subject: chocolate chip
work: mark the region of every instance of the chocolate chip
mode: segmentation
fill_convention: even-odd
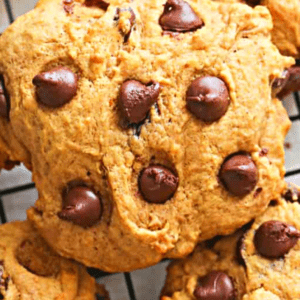
[[[230,277],[226,273],[218,271],[213,271],[204,277],[199,278],[197,286],[194,292],[195,298],[201,300],[236,300],[236,292],[232,281]]]
[[[0,75],[0,116],[4,118],[9,119],[10,103],[10,98],[5,87],[3,75]]]
[[[63,200],[63,208],[59,215],[60,218],[66,220],[73,222],[73,223],[83,227],[88,227],[92,226],[97,223],[100,219],[102,214],[102,206],[101,201],[99,198],[90,188],[82,186],[76,186],[78,187],[73,187],[68,191],[66,193]]]
[[[259,151],[259,156],[262,157],[267,155],[269,151],[267,148],[262,148],[260,152]]]
[[[261,0],[246,0],[246,3],[251,6],[255,6],[260,4]]]
[[[293,66],[287,69],[288,73],[288,79],[285,83],[283,87],[279,93],[278,91],[277,97],[279,98],[283,98],[289,94],[290,93],[295,92],[300,90],[300,66]]]
[[[229,94],[228,89],[225,83],[220,79],[216,77],[208,76],[204,76],[198,78],[194,80],[190,86],[187,91],[186,97],[187,105],[188,110],[198,118],[205,122],[211,122],[216,121],[222,117],[226,112],[230,103]]]
[[[227,190],[231,193],[236,196],[244,196],[250,193],[255,187],[258,180],[258,173],[257,168],[255,164],[249,155],[245,154],[235,154],[228,157],[223,164],[220,170],[220,174],[219,175],[222,182]]]
[[[294,227],[280,221],[271,220],[264,223],[258,229],[255,234],[254,240],[255,246],[258,252],[263,256],[269,258],[279,258],[283,256],[289,252],[291,248],[295,246],[297,242],[300,237],[300,232]]]
[[[101,9],[106,11],[108,8],[110,4],[102,0],[85,0],[85,1],[84,5],[88,7],[97,7]]]
[[[173,196],[177,189],[179,180],[177,175],[175,175],[172,171],[167,168],[160,165],[151,165],[144,169],[141,173],[139,179],[139,189],[145,200],[149,202],[159,204],[163,204]]]
[[[296,186],[292,184],[288,184],[287,190],[283,196],[286,201],[294,202],[295,201],[299,201],[300,199],[300,190],[298,190],[297,186]]]
[[[277,97],[278,95],[282,90],[285,85],[286,85],[290,75],[291,74],[287,71],[289,70],[284,70],[282,73],[281,77],[275,79],[272,84],[272,97]]]
[[[159,19],[159,23],[164,31],[187,32],[196,30],[200,28],[204,25],[203,21],[201,20],[192,8],[186,1],[180,0],[168,0],[165,5],[163,13]]]
[[[73,10],[74,6],[73,0],[63,0],[63,7],[66,13],[71,14],[73,14]]]
[[[103,296],[98,295],[100,294],[96,294],[95,299],[96,300],[105,300],[107,299]]]
[[[134,80],[128,80],[122,84],[119,97],[119,104],[122,116],[123,116],[127,123],[127,125],[133,124],[137,124],[141,122],[146,118],[149,111],[152,105],[157,102],[160,90],[160,86],[159,83],[153,81],[145,85],[138,81]]]
[[[32,82],[36,86],[36,90],[38,101],[46,106],[54,108],[60,107],[69,102],[76,94],[78,85],[77,84],[77,75],[75,74],[69,69],[65,67],[58,67],[46,72],[39,74],[34,77]]]
[[[130,18],[128,19],[130,27],[125,29],[126,28],[120,27],[121,34],[122,33],[124,36],[124,43],[127,43],[131,34],[132,30],[136,20],[136,17],[134,11],[132,10],[133,9],[129,7],[127,8],[117,8],[116,15],[114,20],[117,21],[119,21],[123,14],[125,17],[125,14],[130,14]]]

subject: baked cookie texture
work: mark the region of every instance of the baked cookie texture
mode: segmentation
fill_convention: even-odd
[[[272,16],[273,21],[272,38],[273,43],[275,44],[283,55],[289,55],[300,59],[300,51],[299,53],[300,45],[300,11],[299,4],[297,0],[254,0],[215,0],[218,1],[234,4],[235,3],[242,3],[247,4],[251,6],[262,5],[268,8]]]
[[[271,18],[266,8],[259,6],[253,9],[245,5],[230,6],[208,0],[194,1],[171,0],[117,1],[77,1],[41,0],[33,11],[19,18],[0,36],[0,68],[10,100],[9,120],[1,119],[1,137],[20,144],[9,144],[9,148],[16,158],[31,166],[39,197],[35,206],[28,211],[28,217],[48,243],[61,255],[109,272],[126,271],[153,265],[165,257],[178,258],[190,254],[197,242],[222,234],[229,234],[265,210],[270,199],[278,198],[283,188],[284,163],[283,140],[291,123],[279,100],[270,98],[273,79],[281,76],[282,71],[294,63],[294,59],[282,56],[270,40]]]
[[[300,275],[299,271],[300,247],[300,210],[299,193],[289,188],[283,199],[273,201],[264,214],[256,218],[249,229],[244,228],[229,236],[223,237],[218,240],[200,244],[194,253],[186,259],[172,262],[169,266],[166,283],[162,293],[162,300],[175,299],[199,299],[248,300],[252,299],[271,300],[284,300],[299,299],[300,291],[299,283]],[[211,281],[206,280],[210,275]]]
[[[0,246],[0,298],[6,300],[29,299],[51,300],[62,299],[86,300],[109,299],[104,287],[96,284],[94,279],[89,275],[84,267],[75,262],[70,261],[55,254],[27,221],[7,223],[0,226],[1,237]]]

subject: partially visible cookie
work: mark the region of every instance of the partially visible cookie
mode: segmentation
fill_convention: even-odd
[[[216,1],[230,3],[230,4],[237,3],[242,3],[247,4],[253,7],[258,5],[262,5],[268,8],[272,16],[273,21],[272,38],[273,43],[275,44],[283,55],[287,55],[292,56],[298,58],[300,57],[300,8],[298,0],[214,0]]]
[[[286,300],[299,299],[300,293],[299,283],[300,279],[300,204],[296,200],[296,188],[287,190],[287,201],[283,199],[272,201],[266,212],[255,220],[250,229],[243,229],[230,236],[224,237],[219,240],[200,244],[194,253],[184,260],[172,262],[168,268],[168,274],[165,286],[162,293],[162,300],[174,299],[183,300],[206,300],[211,299],[234,300]]]
[[[0,226],[0,299],[11,300],[27,299],[46,300],[68,299],[69,300],[84,300],[109,299],[108,295],[103,286],[97,286],[94,279],[87,273],[85,268],[77,263],[70,261],[55,254],[36,232],[26,220],[25,222],[18,222],[8,223]]]

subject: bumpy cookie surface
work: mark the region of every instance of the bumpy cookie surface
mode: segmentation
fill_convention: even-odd
[[[78,1],[44,0],[39,2],[35,10],[23,16],[4,32],[0,39],[0,70],[10,97],[9,121],[1,118],[1,135],[10,140],[22,143],[23,151],[10,143],[11,150],[18,157],[29,152],[26,163],[32,167],[39,196],[36,206],[28,211],[28,216],[45,239],[62,255],[107,271],[126,271],[151,265],[166,257],[183,257],[192,251],[196,243],[219,234],[227,234],[246,223],[266,208],[269,200],[278,197],[282,190],[283,164],[283,140],[290,124],[286,113],[279,101],[271,98],[271,83],[288,67],[294,63],[293,59],[281,56],[270,40],[271,18],[266,8],[260,6],[254,9],[245,5],[229,6],[207,0],[195,1],[170,0],[116,1]]]
[[[162,300],[175,299],[197,299],[248,300],[252,299],[271,300],[286,300],[299,299],[300,291],[299,283],[300,277],[299,267],[300,263],[300,202],[289,202],[282,199],[278,202],[274,201],[264,214],[256,219],[249,230],[244,235],[242,230],[230,236],[223,237],[213,245],[208,243],[199,245],[194,254],[184,260],[171,263],[168,269],[168,275],[162,296]]]
[[[298,0],[215,0],[227,3],[242,3],[247,4],[251,6],[262,5],[268,8],[272,16],[273,21],[272,38],[273,43],[276,45],[282,54],[287,55],[293,56],[299,58],[300,56],[300,9]]]
[[[28,299],[51,300],[63,299],[78,300],[97,300],[101,295],[102,299],[109,299],[108,295],[103,286],[97,286],[94,279],[86,271],[84,267],[59,256],[51,250],[28,222],[13,222],[0,226],[1,239],[0,242],[0,298],[7,300]]]

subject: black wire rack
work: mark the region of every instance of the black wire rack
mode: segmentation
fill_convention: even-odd
[[[2,190],[0,190],[0,220],[2,224],[6,223],[7,221],[6,213],[4,207],[2,197],[24,191],[30,190],[35,188],[35,184],[33,182],[28,184],[22,185]],[[137,300],[136,294],[134,288],[133,282],[130,273],[123,273],[128,293],[130,300]],[[300,121],[300,98],[298,93],[293,93],[293,100],[297,109],[297,114],[290,116],[291,122]],[[108,276],[114,274],[104,272],[97,269],[89,268],[88,270],[89,274],[97,279]],[[4,0],[5,9],[10,23],[14,22],[14,18],[11,4],[9,0]],[[290,177],[295,175],[300,174],[300,168],[286,172],[285,177]]]

